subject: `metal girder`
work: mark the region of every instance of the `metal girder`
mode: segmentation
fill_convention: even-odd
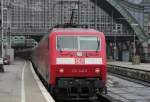
[[[120,1],[121,0],[106,0],[109,4],[113,6],[116,10],[120,12],[120,13],[126,20],[131,26],[134,31],[135,31],[137,36],[141,42],[142,43],[148,41],[148,38],[144,32],[144,31],[138,22],[137,20],[136,22],[136,20],[125,8],[121,6]],[[135,24],[139,24],[137,26],[133,25]]]

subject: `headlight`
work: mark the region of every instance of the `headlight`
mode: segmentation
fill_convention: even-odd
[[[59,71],[60,73],[64,73],[64,69],[62,68],[60,68]]]
[[[99,74],[100,72],[100,68],[95,68],[95,73]]]

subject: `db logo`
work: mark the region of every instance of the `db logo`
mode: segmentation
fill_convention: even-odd
[[[84,64],[85,63],[84,58],[76,58],[75,60],[75,64]]]

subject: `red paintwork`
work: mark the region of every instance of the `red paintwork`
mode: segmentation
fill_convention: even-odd
[[[103,33],[93,30],[84,29],[70,28],[66,28],[62,29],[61,27],[50,32],[50,35],[41,41],[35,52],[37,58],[35,58],[37,63],[38,63],[38,70],[45,80],[50,84],[54,86],[55,86],[57,77],[85,77],[83,78],[101,77],[104,82],[106,82],[106,51],[105,38]],[[65,51],[61,52],[56,50],[56,36],[58,35],[76,35],[74,36],[81,35],[92,36],[96,36],[100,37],[101,45],[101,50],[97,52],[95,51],[79,51],[83,53],[83,56],[81,57],[76,56],[77,51]],[[73,65],[57,65],[56,62],[56,58],[83,58],[82,63],[77,64]],[[81,64],[84,63],[84,58],[88,58],[102,58],[102,65],[95,65],[91,64],[89,65]],[[96,74],[95,72],[95,68],[100,68],[101,71],[100,74]],[[64,73],[60,73],[58,69],[62,68],[64,69]],[[46,74],[49,74],[50,78],[46,78]]]

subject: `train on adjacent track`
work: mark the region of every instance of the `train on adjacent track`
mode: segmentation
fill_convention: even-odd
[[[24,36],[12,36],[11,38],[10,36],[10,40],[8,37],[4,37],[4,45],[7,46],[8,42],[11,43],[11,47],[15,49],[20,49],[27,48],[31,48],[37,45],[37,41],[31,38],[27,38]]]
[[[84,98],[91,97],[95,95],[95,93],[102,93],[107,90],[106,89],[106,77],[107,73],[106,64],[106,50],[105,37],[103,33],[92,29],[80,28],[54,28],[42,39],[32,53],[32,62],[35,67],[37,71],[44,81],[48,87],[51,94],[56,97],[63,98]]]

